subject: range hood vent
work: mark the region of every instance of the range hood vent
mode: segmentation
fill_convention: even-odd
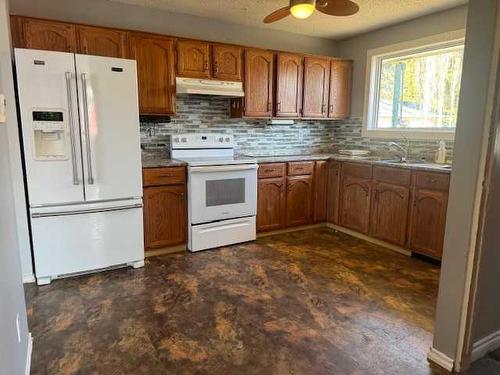
[[[242,82],[225,81],[211,80],[199,79],[176,77],[176,90],[177,94],[187,94],[210,95],[215,95],[233,97],[243,97],[244,94]]]

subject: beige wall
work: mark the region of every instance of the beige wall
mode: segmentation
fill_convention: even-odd
[[[336,56],[336,45],[334,41],[327,39],[311,37],[292,33],[240,25],[189,15],[173,13],[151,8],[142,7],[102,0],[11,0],[11,12],[15,14],[45,18],[138,30],[178,36],[239,44],[266,48]]]
[[[422,17],[410,21],[371,32],[337,42],[339,56],[354,60],[354,71],[352,91],[352,117],[363,117],[363,112],[365,89],[365,81],[367,54],[368,50],[402,42],[418,39],[465,28],[467,13],[467,6],[461,6],[452,9]]]

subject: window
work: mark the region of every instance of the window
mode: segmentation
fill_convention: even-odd
[[[423,45],[380,53],[372,50],[368,57],[369,73],[368,97],[366,98],[364,135],[380,137],[389,137],[395,135],[402,135],[414,138],[453,138],[457,119],[464,45],[463,39]]]

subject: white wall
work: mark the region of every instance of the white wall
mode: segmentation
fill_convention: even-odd
[[[316,54],[321,54],[334,56],[336,52],[335,42],[328,39],[318,38],[280,31],[234,24],[201,17],[169,12],[162,10],[102,0],[11,0],[11,11],[16,14],[74,22],[160,33],[168,35],[239,44],[258,47]]]
[[[354,60],[354,64],[352,94],[352,102],[351,117],[363,117],[363,111],[365,92],[365,85],[367,54],[367,50],[427,37],[451,31],[459,30],[465,28],[467,13],[467,6],[460,6],[449,10],[425,16],[406,22],[364,34],[337,42],[338,50],[338,55],[347,58]]]
[[[483,0],[469,2],[463,72],[456,133],[455,138],[455,150],[447,216],[447,221],[434,335],[433,348],[451,359],[456,359],[460,346],[464,319],[463,304],[469,290],[468,272],[477,234],[477,223],[484,170],[484,165],[491,114],[492,94],[494,90],[494,82],[491,78],[492,72],[498,67],[493,64],[495,41],[498,0]],[[489,303],[498,303],[498,295],[495,300]],[[495,271],[498,275],[498,266]]]
[[[24,293],[22,282],[17,240],[16,221],[10,164],[7,128],[17,128],[17,119],[9,116],[7,124],[0,123],[0,254],[0,374],[18,375],[25,374],[26,362],[29,344],[29,340]],[[8,5],[6,0],[0,0],[0,92],[12,92],[13,88],[11,61],[10,40],[8,26]],[[18,334],[16,326],[17,316],[19,320],[20,334],[20,343],[18,339]],[[8,107],[15,106],[14,101],[8,100]]]

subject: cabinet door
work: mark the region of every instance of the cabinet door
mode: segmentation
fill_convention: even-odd
[[[328,111],[329,80],[330,76],[330,61],[326,59],[311,57],[306,57],[304,61],[304,79],[303,102],[303,116],[313,118],[322,118],[327,117]]]
[[[341,194],[340,225],[367,235],[369,228],[370,201],[371,199],[371,181],[363,178],[348,176],[342,177]]]
[[[444,191],[436,191],[418,188],[414,191],[410,216],[409,247],[413,251],[439,259],[441,258],[443,245],[445,226],[448,194]]]
[[[176,245],[186,243],[187,226],[185,189],[185,185],[174,185],[172,186],[149,187],[144,189],[144,220],[145,248],[149,249]]]
[[[277,83],[276,116],[281,117],[301,117],[302,97],[303,69],[303,57],[300,55],[284,53],[277,53]]]
[[[175,114],[175,82],[174,59],[174,42],[172,39],[139,34],[130,34],[129,39],[130,53],[129,57],[137,61],[137,67],[139,94],[139,106],[141,114]]]
[[[330,223],[337,224],[339,223],[340,189],[340,175],[341,163],[334,161],[330,161],[328,164],[328,172],[327,195],[327,221]]]
[[[273,52],[265,50],[251,49],[245,50],[245,79],[244,83],[245,95],[245,107],[244,112],[246,117],[271,117],[273,113],[273,83],[274,67]]]
[[[111,29],[85,26],[77,26],[78,48],[78,52],[82,54],[87,54],[91,55],[122,58],[126,58],[126,32]]]
[[[305,225],[311,223],[312,219],[312,204],[313,182],[313,175],[308,175],[306,176],[293,176],[287,178],[287,204],[286,223],[288,227],[292,226]]]
[[[352,82],[352,61],[344,60],[332,60],[331,65],[329,106],[328,117],[333,118],[347,118],[350,114],[351,80]]]
[[[210,78],[211,67],[210,56],[210,46],[207,42],[199,41],[184,40],[182,41],[178,41],[177,46],[177,55],[178,59],[177,64],[177,73],[179,76],[196,78]]]
[[[278,178],[271,178],[259,179],[258,184],[258,194],[257,221],[257,231],[277,230],[285,226],[286,205],[285,184],[285,178],[280,177]]]
[[[22,32],[24,43],[24,48],[46,50],[65,52],[76,52],[76,38],[75,25],[66,23],[26,18],[21,18]]]
[[[242,48],[237,46],[219,45],[213,45],[213,77],[221,80],[238,81],[242,81],[243,52]]]
[[[370,231],[370,235],[376,238],[401,246],[405,246],[406,242],[407,224],[408,213],[410,192],[408,187],[381,182],[375,182],[373,189]]]
[[[327,219],[327,194],[328,172],[328,161],[318,161],[315,163],[314,176],[314,222],[325,222]]]

